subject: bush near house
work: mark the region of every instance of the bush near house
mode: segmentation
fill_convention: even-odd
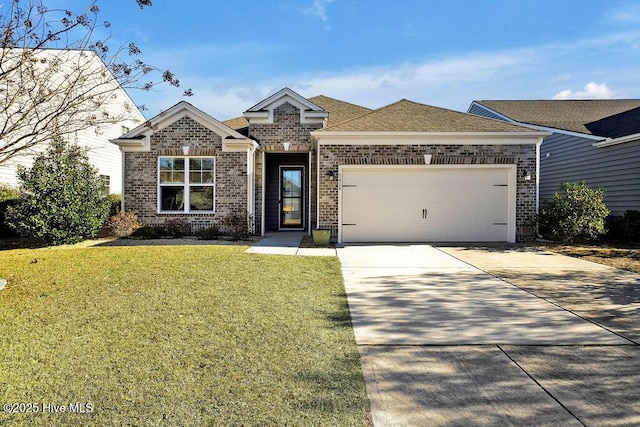
[[[613,219],[610,223],[610,229],[607,237],[614,240],[640,243],[640,211],[636,210],[627,210],[623,215]]]
[[[110,206],[109,215],[109,219],[120,212],[121,208],[122,196],[119,194],[112,193],[112,194],[107,195],[107,199],[109,202]]]
[[[214,224],[215,225],[198,230],[196,234],[200,240],[216,240],[219,238],[220,234],[220,228],[218,225]]]
[[[21,183],[19,198],[7,209],[6,222],[23,237],[55,245],[80,242],[83,238],[94,236],[104,224],[109,212],[109,202],[103,195],[103,186],[97,170],[89,163],[86,151],[75,145],[70,145],[60,138],[52,140],[49,150],[35,158],[32,169],[18,168],[18,177]]]
[[[9,206],[13,204],[19,197],[19,192],[15,189],[6,185],[0,185],[0,236],[5,237],[15,235],[15,231],[5,223],[5,218],[6,212]]]
[[[539,231],[543,236],[568,243],[573,241],[578,237],[584,237],[590,239],[595,239],[605,234],[605,219],[610,213],[604,201],[605,190],[601,188],[591,189],[585,181],[577,183],[564,183],[560,185],[560,190],[553,195],[551,200],[544,201],[537,217]]]
[[[229,236],[234,240],[240,240],[249,236],[249,226],[251,219],[246,212],[234,212],[224,216],[222,219],[222,222],[224,233]]]
[[[130,236],[137,228],[142,227],[142,223],[138,219],[136,212],[132,212],[119,211],[116,215],[111,216],[108,223],[108,227],[111,233],[115,236],[121,238]]]

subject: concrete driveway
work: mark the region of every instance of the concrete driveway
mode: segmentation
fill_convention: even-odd
[[[640,288],[639,276],[563,256],[514,248],[438,248],[427,245],[346,246],[338,249],[357,342],[360,353],[375,426],[478,425],[640,425],[640,348],[622,322],[605,324],[601,310],[640,311],[635,289]],[[623,288],[629,297],[624,302],[619,297],[616,304],[605,302],[604,292]],[[564,300],[590,308],[579,313],[579,307],[564,308]],[[555,299],[525,286],[555,291]],[[613,287],[594,286],[609,277]],[[585,286],[598,291],[596,297],[585,291]]]

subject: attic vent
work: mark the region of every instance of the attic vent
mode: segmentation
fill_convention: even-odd
[[[189,151],[189,156],[215,156],[218,154],[218,150],[214,148],[197,148],[191,147]],[[178,148],[168,149],[162,149],[158,150],[159,156],[184,156],[182,147]]]
[[[344,165],[424,165],[424,156],[420,156],[418,157],[409,158],[405,157],[380,157],[372,158],[368,157],[352,158],[339,158],[339,164]]]
[[[511,157],[482,157],[462,156],[456,157],[438,156],[434,156],[431,163],[434,164],[503,164],[512,164],[516,163],[515,158]]]

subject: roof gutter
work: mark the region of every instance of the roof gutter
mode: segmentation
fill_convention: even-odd
[[[593,144],[591,145],[597,148],[601,148],[620,144],[637,140],[640,140],[640,132],[635,134],[629,135],[617,138],[608,138],[602,141]]]

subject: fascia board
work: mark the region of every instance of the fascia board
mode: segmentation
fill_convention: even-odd
[[[468,145],[481,144],[513,145],[520,144],[540,144],[544,136],[550,135],[550,133],[536,132],[525,132],[503,133],[499,132],[475,133],[441,133],[407,132],[398,133],[384,132],[341,132],[333,131],[325,132],[311,132],[312,137],[321,145],[328,144],[357,145],[380,145],[441,144]]]
[[[640,132],[635,134],[629,135],[623,137],[615,138],[610,138],[593,144],[591,145],[597,148],[601,148],[621,144],[638,140],[640,140]]]
[[[150,151],[150,137],[151,136],[147,135],[143,138],[127,139],[122,137],[110,140],[110,142],[119,146],[122,151],[127,152],[145,152]]]
[[[557,133],[564,134],[570,136],[575,136],[587,139],[596,140],[602,140],[602,137],[573,131],[566,130],[544,126],[532,124],[515,120],[509,117],[478,102],[474,101],[471,105],[467,111],[468,114],[474,105],[482,108],[485,110],[497,115],[502,119],[510,123],[529,128],[546,132]]]
[[[207,114],[184,101],[179,103],[139,126],[122,136],[121,139],[125,139],[134,138],[141,135],[149,136],[155,132],[163,129],[181,119],[185,117],[191,118],[200,124],[223,138],[227,137],[231,137],[244,140],[244,136]]]
[[[260,146],[253,140],[245,138],[241,139],[224,139],[222,142],[222,152],[245,152],[248,150],[255,150]]]

